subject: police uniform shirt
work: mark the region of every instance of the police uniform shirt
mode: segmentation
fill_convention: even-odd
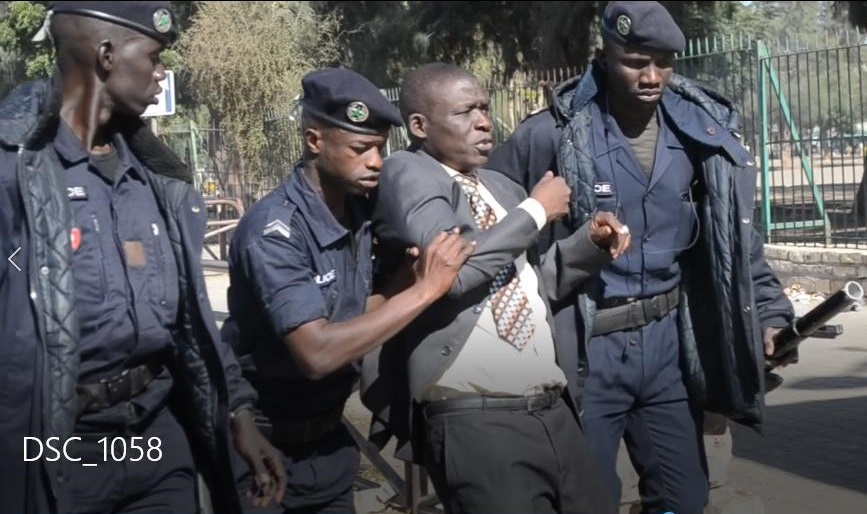
[[[645,172],[631,144],[608,111],[603,97],[591,104],[593,145],[595,153],[596,179],[594,186],[597,208],[615,213],[621,221],[629,226],[632,236],[632,245],[625,254],[605,268],[600,274],[603,290],[598,294],[605,298],[647,297],[667,292],[678,286],[680,279],[679,255],[693,243],[696,216],[689,192],[695,170],[684,143],[670,126],[663,105],[657,108],[658,134],[652,173]],[[673,93],[665,92],[664,98]]]
[[[88,383],[119,374],[125,368],[134,367],[172,346],[171,330],[175,323],[179,304],[178,272],[163,219],[143,165],[132,155],[122,138],[117,136],[113,141],[119,167],[114,174],[101,172],[97,166],[99,158],[90,155],[65,123],[61,122],[54,143],[57,154],[66,169],[65,180],[74,221],[71,237],[76,307],[80,328],[81,383]],[[170,374],[166,370],[134,401],[146,410],[156,406],[170,387]]]
[[[347,213],[351,221],[349,230],[335,218],[318,193],[313,190],[300,168],[296,168],[283,185],[255,204],[246,214],[236,231],[230,250],[231,285],[228,296],[229,308],[238,325],[237,344],[251,348],[253,367],[251,381],[259,392],[259,407],[273,420],[303,417],[342,406],[352,389],[358,370],[354,365],[349,365],[320,380],[310,381],[302,376],[283,341],[286,334],[305,323],[321,318],[333,323],[352,319],[364,313],[372,287],[372,236],[369,218],[369,206],[364,198],[347,196]]]
[[[431,401],[458,396],[463,393],[476,394],[518,396],[541,394],[545,388],[566,385],[565,375],[557,365],[552,332],[547,320],[547,307],[539,293],[538,276],[528,263],[525,251],[514,261],[522,288],[527,295],[532,313],[530,318],[535,327],[532,339],[521,352],[499,337],[491,308],[486,304],[466,342],[456,359],[426,396]],[[508,214],[482,182],[478,184],[481,197],[494,209],[498,222]],[[531,206],[525,206],[540,228],[546,223],[545,211],[535,212]],[[460,172],[443,165],[446,172],[453,177]]]

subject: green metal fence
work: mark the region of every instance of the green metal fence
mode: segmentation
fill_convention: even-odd
[[[867,78],[867,42],[861,33],[843,33],[830,40],[804,42],[795,40],[771,43],[740,37],[710,38],[689,41],[687,50],[676,58],[676,72],[704,83],[735,101],[743,116],[743,142],[755,155],[761,171],[756,190],[755,224],[768,242],[831,247],[857,247],[867,245],[867,183],[864,179],[867,131],[867,114],[862,99]],[[216,181],[221,195],[241,196],[248,206],[281,182],[301,154],[302,144],[298,109],[269,116],[265,123],[269,138],[264,157],[269,171],[262,177],[245,177],[238,165],[214,157],[215,143],[230,141],[222,132],[190,130],[199,136],[174,135],[190,141],[207,137],[210,144],[199,144],[199,167],[203,191],[214,191],[208,181]],[[505,139],[528,114],[547,105],[552,87],[581,71],[579,67],[526,74],[505,80],[492,79],[487,82],[497,143]],[[403,148],[409,143],[404,129],[392,131],[384,153]],[[398,88],[382,90],[396,104]]]
[[[523,119],[535,110],[545,107],[548,103],[550,91],[553,86],[579,73],[579,68],[562,68],[519,75],[508,80],[493,78],[484,82],[489,93],[491,113],[494,124],[494,140],[500,142],[509,136]],[[268,117],[265,123],[269,139],[265,159],[273,167],[278,168],[294,161],[301,155],[302,145],[300,126],[300,113],[296,108],[289,113],[277,113]],[[407,147],[409,142],[405,128],[401,128],[391,132],[384,151],[386,155],[395,150]],[[399,98],[399,88],[382,89],[384,95],[397,106]]]
[[[267,169],[258,177],[242,171],[242,164],[233,149],[231,134],[219,129],[200,127],[192,123],[164,130],[159,135],[196,170],[197,186],[206,197],[239,197],[247,205],[261,198],[284,179],[303,151],[300,110],[296,104],[289,112],[275,112],[267,116],[264,122],[267,143],[263,157]],[[532,112],[548,105],[551,87],[581,72],[576,68],[562,68],[516,76],[507,81],[495,78],[488,80],[485,85],[490,95],[496,142],[501,142],[510,135],[521,121]],[[384,151],[386,155],[408,146],[409,140],[403,127],[391,131]],[[382,89],[385,96],[396,105],[399,97],[399,88]]]
[[[742,111],[744,120],[744,140],[756,156],[762,169],[757,187],[757,214],[754,219],[768,242],[832,247],[858,247],[867,244],[864,213],[867,209],[864,174],[866,154],[863,141],[867,135],[867,119],[862,102],[867,69],[867,42],[862,34],[850,31],[823,40],[803,41],[794,36],[789,40],[772,43],[732,37],[691,41],[687,51],[677,59],[676,69],[679,73],[703,81],[733,99]]]

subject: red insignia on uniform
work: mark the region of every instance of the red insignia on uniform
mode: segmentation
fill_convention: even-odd
[[[81,242],[81,233],[79,227],[75,227],[71,229],[71,245],[73,252],[77,251],[80,246]]]

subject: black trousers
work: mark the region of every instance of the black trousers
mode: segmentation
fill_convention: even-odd
[[[636,330],[613,333],[592,338],[589,345],[590,372],[584,390],[582,423],[588,440],[613,498],[621,499],[621,484],[616,472],[616,463],[621,438],[625,440],[630,459],[640,476],[639,489],[644,514],[662,514],[668,512],[679,514],[702,514],[708,500],[709,488],[702,434],[702,411],[690,405],[680,369],[677,314],[674,310],[669,316]]]
[[[149,425],[142,429],[127,429],[108,433],[76,432],[81,441],[73,441],[68,446],[70,457],[82,459],[70,464],[69,481],[65,490],[67,494],[63,512],[76,513],[97,513],[124,512],[193,514],[197,512],[196,479],[192,455],[186,435],[175,417],[167,408],[163,408]]]
[[[341,424],[339,427],[319,440],[297,445],[276,445],[282,452],[287,478],[286,490],[281,504],[259,509],[253,507],[252,502],[246,498],[246,493],[254,481],[253,471],[233,448],[232,457],[235,468],[238,491],[242,499],[244,511],[253,514],[355,514],[353,485],[360,465],[360,451],[346,428]]]
[[[426,419],[425,438],[426,468],[447,514],[522,514],[541,513],[608,514],[617,512],[617,505],[611,500],[596,468],[581,430],[572,412],[561,399],[550,408],[534,412],[520,411],[476,411],[439,414]]]

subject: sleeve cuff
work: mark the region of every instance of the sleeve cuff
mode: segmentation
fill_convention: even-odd
[[[576,231],[576,238],[583,243],[588,249],[588,258],[599,259],[604,260],[606,263],[610,260],[611,256],[609,251],[600,247],[594,242],[590,236],[590,224],[588,221]]]
[[[775,314],[762,319],[761,319],[760,323],[763,330],[770,328],[784,328],[791,324],[794,319],[790,319],[782,314]]]
[[[533,198],[527,198],[517,206],[526,211],[533,219],[536,224],[538,230],[541,230],[547,224],[547,214],[545,209],[539,201]]]
[[[308,299],[304,301],[292,295],[300,293],[296,290],[286,289],[269,305],[265,305],[275,334],[280,338],[292,330],[303,324],[316,319],[327,317],[324,306],[309,294],[302,297]]]

